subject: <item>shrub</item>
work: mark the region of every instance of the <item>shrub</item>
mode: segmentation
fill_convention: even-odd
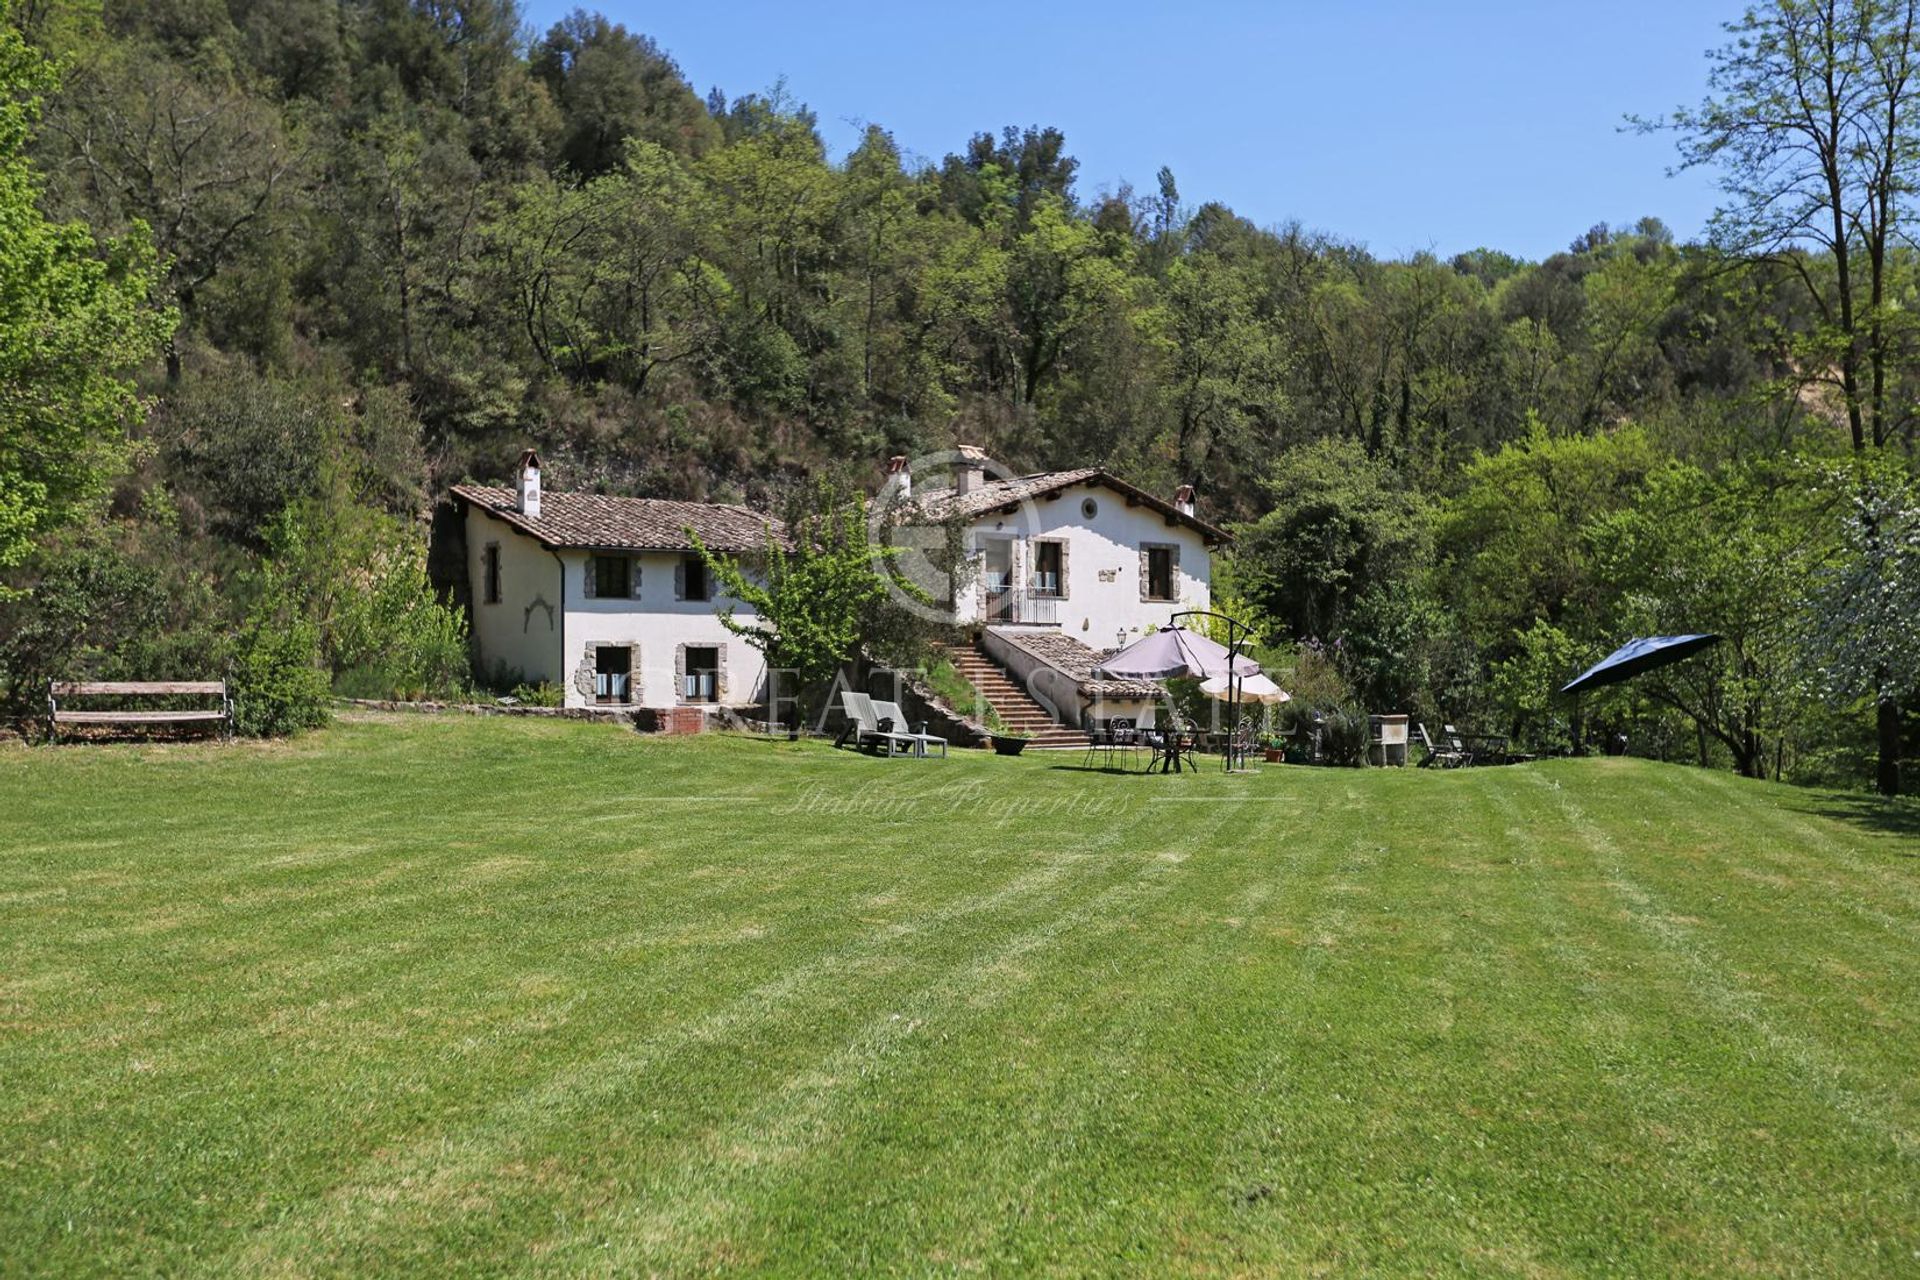
[[[426,575],[424,543],[407,523],[343,501],[312,499],[291,506],[269,531],[274,561],[301,613],[317,622],[322,665],[343,674],[342,687],[359,696],[412,700],[463,695],[470,687],[470,663],[464,614],[436,598]]]
[[[1345,767],[1357,767],[1365,765],[1369,740],[1369,717],[1363,710],[1353,707],[1340,707],[1327,713],[1322,727],[1322,748],[1326,762],[1331,765]]]
[[[920,676],[930,690],[953,710],[964,717],[978,717],[991,728],[991,709],[975,685],[959,672],[949,659],[940,656],[921,668]]]
[[[160,523],[127,521],[72,530],[42,545],[12,581],[24,589],[12,594],[0,590],[0,715],[36,723],[44,712],[48,679],[156,680],[212,678],[227,668],[233,625],[224,615],[201,546],[185,542]]]
[[[329,686],[325,672],[319,666],[319,634],[312,621],[299,617],[283,618],[271,598],[250,617],[240,641],[230,683],[235,706],[236,731],[252,736],[283,736],[327,723]]]
[[[559,707],[564,705],[564,689],[560,686],[544,681],[533,684],[522,682],[514,686],[510,695],[523,705],[539,707]]]

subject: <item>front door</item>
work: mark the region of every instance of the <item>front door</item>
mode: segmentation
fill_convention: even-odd
[[[990,538],[983,542],[983,581],[986,593],[986,621],[991,622],[1006,621],[1012,608],[1013,563],[1012,540],[1003,538]]]

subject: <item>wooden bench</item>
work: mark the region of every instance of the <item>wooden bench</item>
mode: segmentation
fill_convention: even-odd
[[[233,736],[233,704],[224,681],[94,682],[53,682],[49,683],[48,713],[50,741],[57,742],[60,725],[152,726],[182,724],[217,724],[226,736]],[[194,696],[219,699],[219,708],[126,710],[84,710],[61,706],[61,699],[104,697],[159,697]]]

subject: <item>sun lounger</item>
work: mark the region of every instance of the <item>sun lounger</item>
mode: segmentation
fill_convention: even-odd
[[[1419,738],[1426,752],[1426,756],[1421,762],[1421,767],[1463,767],[1472,763],[1472,757],[1456,734],[1450,733],[1445,735],[1437,745],[1422,722],[1416,726]]]
[[[882,730],[871,698],[866,694],[845,691],[841,694],[843,709],[849,721],[849,731],[857,748],[884,748],[888,756],[923,752],[924,745],[917,742],[911,734]],[[844,743],[850,734],[844,732],[838,742]]]
[[[909,737],[917,744],[917,754],[924,756],[931,746],[938,745],[940,755],[945,758],[949,742],[943,737],[926,732],[926,721],[915,726],[910,724],[902,709],[892,701],[869,699],[878,725],[888,725],[887,731]]]

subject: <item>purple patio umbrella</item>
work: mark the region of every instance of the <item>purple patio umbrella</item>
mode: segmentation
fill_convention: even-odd
[[[1151,633],[1107,658],[1091,671],[1094,678],[1124,680],[1159,680],[1173,678],[1194,678],[1203,680],[1228,674],[1229,649],[1210,638],[1180,627],[1169,627]],[[1261,669],[1258,663],[1243,655],[1232,660],[1233,674],[1242,677],[1258,675]]]

